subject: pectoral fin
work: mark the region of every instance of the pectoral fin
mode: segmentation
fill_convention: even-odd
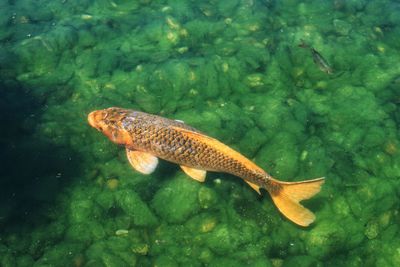
[[[206,175],[206,171],[205,170],[197,169],[181,165],[180,166],[185,173],[192,178],[200,182],[204,182],[205,180]]]
[[[157,166],[158,162],[158,158],[146,152],[136,151],[126,148],[126,151],[127,157],[129,161],[133,168],[143,174],[150,174],[154,171]]]
[[[248,185],[254,189],[257,193],[261,195],[260,188],[261,187],[257,185],[248,181],[245,181]]]

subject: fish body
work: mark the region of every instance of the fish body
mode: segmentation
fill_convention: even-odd
[[[332,68],[325,58],[315,49],[309,45],[307,44],[302,40],[302,42],[299,46],[299,47],[306,48],[310,49],[312,55],[313,61],[319,68],[322,71],[328,74],[333,74],[333,70]]]
[[[320,186],[324,183],[324,178],[292,183],[278,181],[243,155],[217,140],[204,134],[200,131],[180,121],[165,118],[143,112],[119,108],[109,108],[91,112],[88,117],[89,124],[100,131],[115,143],[125,146],[127,153],[128,160],[135,169],[145,174],[153,172],[160,158],[180,165],[186,174],[198,181],[203,182],[207,171],[224,172],[240,177],[259,193],[261,188],[266,189],[269,193],[280,211],[287,217],[299,225],[308,226],[315,218],[312,212],[302,206],[299,201],[310,197],[319,192]]]

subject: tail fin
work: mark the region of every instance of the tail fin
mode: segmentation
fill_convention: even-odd
[[[295,223],[301,226],[307,226],[312,223],[315,219],[315,215],[309,210],[300,204],[299,202],[306,199],[310,198],[319,192],[325,178],[324,177],[315,179],[297,182],[285,182],[279,181],[275,179],[270,178],[271,183],[269,185],[267,189],[271,196],[275,204],[282,214]]]

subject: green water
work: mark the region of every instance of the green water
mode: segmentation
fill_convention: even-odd
[[[0,2],[0,152],[1,168],[0,191],[0,266],[91,266],[159,266],[400,266],[399,192],[400,178],[399,126],[400,116],[400,5],[398,1],[373,0],[327,1],[262,0],[187,1],[69,0],[7,1]],[[112,106],[130,108],[182,120],[238,150],[274,176],[282,180],[293,181],[326,176],[326,183],[319,195],[303,203],[316,213],[316,222],[307,228],[298,227],[280,215],[265,191],[261,197],[240,179],[226,174],[208,173],[206,182],[201,184],[185,176],[177,165],[161,161],[155,173],[146,177],[134,171],[129,165],[123,148],[116,146],[87,124],[87,115],[90,111]],[[324,73],[313,60],[312,50],[299,47],[301,40],[315,49],[334,70],[333,74]]]

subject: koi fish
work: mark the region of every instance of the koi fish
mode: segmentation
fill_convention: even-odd
[[[180,121],[165,118],[133,110],[112,107],[107,109],[94,111],[88,115],[88,121],[90,125],[100,131],[114,143],[125,146],[128,160],[134,169],[144,174],[150,174],[155,170],[159,158],[178,164],[187,175],[200,182],[204,182],[207,171],[228,173],[240,177],[256,191],[261,195],[260,188],[267,190],[280,212],[290,220],[301,226],[307,226],[315,220],[314,214],[298,202],[310,198],[319,192],[321,186],[324,182],[324,178],[295,182],[283,182],[272,177],[254,163],[238,152],[217,140],[204,134],[198,130]]]
[[[309,45],[307,44],[302,40],[301,39],[301,44],[299,44],[299,47],[303,48],[310,49],[314,63],[318,66],[320,70],[328,74],[333,74],[333,70],[331,66],[330,65],[319,52]]]

